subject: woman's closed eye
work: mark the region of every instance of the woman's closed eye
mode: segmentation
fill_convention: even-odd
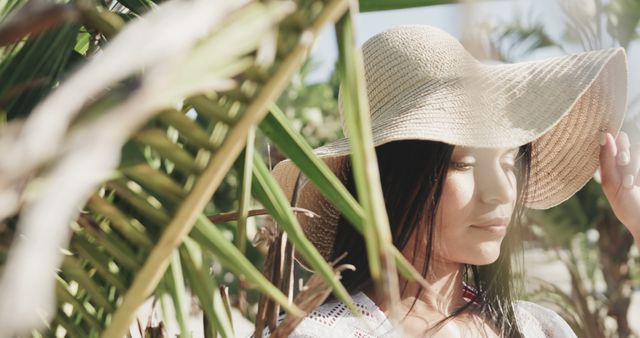
[[[452,161],[451,164],[451,168],[458,170],[464,171],[472,169],[474,167],[474,163],[466,162]],[[513,170],[517,169],[516,163],[512,161],[503,161],[502,164],[503,168],[511,170]]]
[[[473,163],[466,162],[462,162],[452,161],[451,163],[451,167],[456,170],[462,170],[462,171],[471,169],[473,167]]]

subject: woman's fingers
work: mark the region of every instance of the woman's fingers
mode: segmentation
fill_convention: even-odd
[[[604,190],[610,187],[618,186],[620,182],[620,176],[617,169],[616,156],[618,154],[616,142],[611,134],[607,132],[602,135],[600,156],[601,176],[601,182]]]
[[[631,187],[635,184],[636,186],[640,186],[640,144],[636,143],[631,143],[629,150],[630,152],[630,161],[628,165],[626,170],[628,173],[628,179],[627,183],[630,184],[626,187]]]
[[[640,164],[640,155],[638,152],[638,145],[636,144],[631,145],[628,135],[624,132],[620,132],[616,140],[616,144],[618,152],[616,158],[623,187],[630,188],[636,183],[636,177]]]
[[[618,165],[623,166],[627,165],[629,162],[629,145],[630,147],[628,135],[624,132],[621,131],[616,139],[616,144],[618,152],[616,157]]]
[[[640,135],[637,133],[632,134],[630,145],[630,170],[629,168],[630,173],[634,174],[635,176],[634,182],[636,186],[640,186]]]

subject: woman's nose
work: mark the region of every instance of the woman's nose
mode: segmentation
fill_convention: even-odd
[[[484,202],[490,204],[506,204],[511,203],[516,199],[517,189],[515,175],[508,170],[503,169],[499,164],[497,164],[480,173],[479,177],[476,178],[477,187],[479,187],[480,198]]]

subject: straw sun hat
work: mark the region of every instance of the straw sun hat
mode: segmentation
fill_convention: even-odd
[[[455,145],[478,147],[515,147],[532,142],[533,148],[529,190],[525,191],[528,208],[543,209],[552,207],[568,199],[591,179],[599,164],[599,134],[606,130],[615,136],[620,129],[626,108],[627,90],[627,67],[624,49],[614,48],[514,64],[483,64],[470,55],[456,39],[440,29],[423,25],[396,26],[370,38],[362,47],[374,145],[378,146],[392,141],[413,139],[439,141]],[[298,216],[304,231],[325,258],[330,258],[339,214],[309,181],[300,188],[296,206],[310,210],[321,216],[312,218]],[[348,141],[345,137],[313,151],[329,165],[342,180],[347,179],[339,168],[350,151]],[[290,199],[299,171],[291,161],[285,160],[274,167],[273,174]]]

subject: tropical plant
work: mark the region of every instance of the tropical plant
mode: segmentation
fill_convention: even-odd
[[[640,285],[640,281],[637,277],[640,267],[635,261],[639,258],[632,254],[633,239],[627,236],[625,227],[619,223],[612,212],[598,182],[592,179],[575,197],[566,202],[567,206],[560,206],[544,212],[531,213],[530,218],[531,225],[538,241],[553,252],[558,259],[563,262],[569,274],[571,289],[567,291],[555,285],[541,280],[530,285],[532,291],[530,295],[533,300],[554,304],[579,337],[633,337],[634,333],[630,330],[627,318],[633,289]]]
[[[356,311],[336,275],[341,270],[324,261],[302,232],[291,207],[253,146],[257,127],[313,181],[366,238],[373,281],[390,304],[397,295],[396,268],[408,278],[421,278],[390,243],[379,185],[370,163],[375,163],[364,96],[361,59],[355,44],[351,16],[358,9],[348,0],[250,1],[223,1],[81,0],[56,2],[9,0],[0,3],[0,154],[0,300],[0,336],[19,336],[123,337],[141,304],[150,296],[170,295],[182,338],[190,335],[185,287],[192,292],[204,314],[205,337],[234,336],[227,291],[209,268],[217,263],[241,278],[244,286],[256,289],[288,312],[293,321],[330,291]],[[352,142],[354,168],[359,196],[370,197],[356,202],[326,165],[316,157],[275,103],[307,56],[310,44],[325,25],[335,22],[340,54],[338,72],[344,87],[344,111]],[[277,222],[274,235],[285,239],[318,272],[307,282],[325,291],[319,295],[301,292],[295,302],[267,279],[248,258],[246,218],[265,211],[249,210],[253,196]],[[216,193],[226,177],[239,181],[233,214],[219,214],[224,203],[216,203]],[[360,1],[363,9],[372,10],[434,4],[444,1]],[[288,321],[279,334],[293,327]],[[265,324],[258,317],[257,328]]]

